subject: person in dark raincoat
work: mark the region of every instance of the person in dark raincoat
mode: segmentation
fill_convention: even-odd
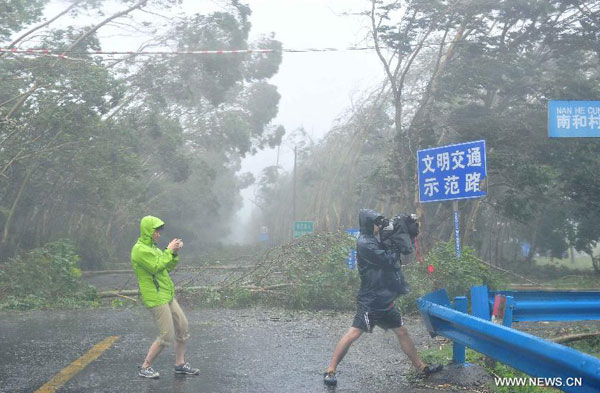
[[[332,386],[337,384],[336,369],[350,347],[364,332],[371,333],[374,327],[378,326],[386,330],[390,329],[396,334],[402,350],[409,358],[417,371],[425,375],[429,375],[442,369],[442,365],[426,365],[419,356],[399,313],[394,304],[395,299],[404,292],[402,287],[398,285],[399,257],[395,251],[388,249],[380,242],[379,235],[383,227],[384,217],[369,209],[362,209],[359,213],[360,235],[357,241],[357,260],[361,284],[357,297],[357,309],[352,326],[349,330],[340,340],[335,349],[329,366],[324,374],[324,384]]]

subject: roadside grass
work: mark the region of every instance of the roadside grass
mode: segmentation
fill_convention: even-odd
[[[522,261],[505,262],[502,267],[509,271],[536,282],[549,288],[568,289],[582,289],[580,290],[600,289],[599,274],[594,271],[590,258],[586,256],[580,256],[575,259],[575,263],[571,262],[570,258],[563,259],[540,257],[536,257],[530,265]],[[507,274],[503,277],[510,282],[524,284],[528,282],[514,275]]]
[[[563,288],[574,288],[583,290],[587,289],[592,290],[600,290],[600,275],[593,273],[595,274],[576,274],[565,276],[555,279],[549,280],[543,283],[551,287],[560,289]]]
[[[565,258],[561,259],[557,258],[541,257],[534,257],[535,264],[541,267],[548,266],[554,266],[558,268],[563,268],[572,270],[585,271],[593,271],[592,259],[588,256],[576,256],[573,261],[569,258]]]

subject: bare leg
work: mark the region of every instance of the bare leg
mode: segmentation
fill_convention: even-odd
[[[142,365],[142,367],[146,368],[151,366],[156,357],[158,356],[164,347],[164,346],[160,344],[158,340],[155,340],[151,346],[150,347],[147,355]]]
[[[185,356],[186,346],[185,342],[182,342],[175,340],[174,346],[175,356],[175,365],[180,366],[184,364],[185,362]]]
[[[408,333],[408,331],[405,326],[400,326],[402,327],[392,329],[397,336],[399,342],[402,350],[410,359],[415,369],[419,372],[423,371],[426,365],[421,359],[417,352],[414,344]]]
[[[329,366],[326,372],[335,372],[338,365],[342,360],[346,354],[352,343],[358,339],[362,335],[362,330],[354,327],[351,327],[347,333],[342,337],[336,346]]]

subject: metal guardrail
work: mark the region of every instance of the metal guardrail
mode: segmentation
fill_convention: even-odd
[[[473,315],[490,320],[489,310],[493,307],[495,295],[501,295],[513,299],[513,303],[509,310],[508,303],[506,310],[512,311],[512,322],[533,321],[571,321],[600,320],[600,291],[583,291],[579,292],[567,291],[488,291],[487,286],[481,286],[471,288],[471,296],[473,307]]]
[[[600,360],[594,357],[580,352],[568,347],[545,340],[527,333],[521,332],[466,313],[466,297],[457,298],[457,307],[463,311],[453,309],[445,290],[440,290],[429,294],[418,300],[418,307],[427,328],[432,336],[441,335],[454,341],[456,351],[466,346],[524,372],[534,377],[545,378],[562,381],[562,386],[555,386],[564,391],[591,393],[600,391]],[[453,359],[460,362],[460,357]],[[573,381],[572,387],[568,381]],[[462,361],[464,362],[464,349]]]

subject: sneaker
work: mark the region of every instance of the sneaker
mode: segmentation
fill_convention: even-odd
[[[323,376],[323,381],[325,385],[332,386],[336,386],[337,382],[336,373],[335,371],[327,371],[329,372],[325,372]]]
[[[426,365],[422,371],[421,370],[421,374],[425,377],[427,377],[435,373],[439,372],[443,369],[443,365],[442,364],[439,364],[435,365]]]
[[[198,375],[200,371],[198,368],[192,368],[189,363],[188,364],[187,362],[180,366],[176,365],[174,369],[175,373],[178,374],[194,375]]]
[[[146,378],[157,379],[159,378],[159,373],[155,371],[154,371],[152,367],[146,367],[148,368],[141,367],[139,373],[138,371],[138,376]]]

